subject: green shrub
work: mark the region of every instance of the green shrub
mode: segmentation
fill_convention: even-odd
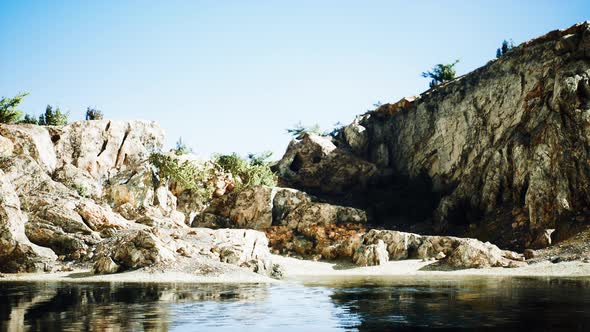
[[[249,153],[248,155],[248,159],[251,165],[261,165],[259,166],[265,165],[267,166],[271,164],[270,157],[271,159],[273,153],[270,151],[265,151],[261,153]]]
[[[192,149],[185,144],[182,140],[182,137],[180,137],[176,144],[175,149],[174,147],[173,152],[177,155],[185,155],[191,153],[192,153]]]
[[[189,190],[205,199],[211,199],[215,187],[209,184],[216,176],[216,171],[214,166],[209,163],[198,164],[190,161],[182,161],[172,156],[159,153],[152,153],[149,157],[149,161],[155,168],[160,181],[173,181],[178,185],[185,189]]]
[[[94,108],[88,107],[86,112],[85,119],[88,120],[102,120],[104,115],[102,111],[96,108]]]
[[[37,119],[35,116],[27,114],[25,114],[24,118],[21,120],[17,122],[20,124],[33,124],[37,125],[38,123]]]
[[[248,160],[241,158],[236,152],[228,155],[218,155],[214,156],[214,163],[220,167],[225,172],[232,174],[236,183],[236,190],[241,190],[249,187],[261,185],[270,186],[276,186],[276,179],[275,175],[270,168],[270,162],[267,160],[270,158],[270,154],[266,153],[261,155],[250,154]]]
[[[429,85],[431,88],[435,86],[444,82],[449,81],[454,79],[456,75],[455,65],[460,61],[456,60],[455,62],[448,64],[438,64],[434,67],[433,67],[432,71],[424,72],[422,74],[423,77],[432,79]]]
[[[336,137],[340,131],[344,126],[342,123],[338,122],[335,124],[332,130],[323,131],[318,124],[309,127],[303,126],[300,122],[292,128],[287,129],[287,133],[291,134],[294,138],[298,139],[302,134],[308,133],[317,135],[322,136],[329,136]]]
[[[286,131],[294,137],[297,138],[303,134],[306,133],[310,133],[319,135],[323,135],[323,133],[320,128],[321,127],[317,124],[309,127],[302,125],[300,121],[298,124],[297,124],[292,128],[288,128]]]
[[[74,182],[73,187],[78,193],[81,197],[89,198],[90,196],[90,195],[87,188],[82,184],[75,183]]]
[[[27,93],[20,93],[13,98],[9,98],[3,97],[0,100],[0,123],[16,123],[20,121],[22,117],[23,112],[17,109],[20,104],[24,98],[29,94]]]
[[[501,47],[497,49],[496,57],[499,58],[504,55],[513,48],[514,48],[514,44],[512,40],[513,39],[509,40],[511,41],[503,40]]]
[[[38,124],[47,126],[51,125],[55,126],[68,124],[67,123],[69,113],[64,113],[57,107],[54,111],[51,105],[47,105],[46,109],[44,114],[40,115],[39,118]]]

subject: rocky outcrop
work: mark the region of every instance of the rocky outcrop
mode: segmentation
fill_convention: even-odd
[[[267,237],[263,233],[247,230],[191,230],[185,223],[185,215],[177,209],[177,194],[183,194],[184,210],[194,213],[191,206],[199,206],[195,211],[201,211],[208,202],[186,202],[191,196],[191,192],[158,178],[148,160],[148,155],[162,146],[162,130],[152,122],[133,121],[129,122],[85,121],[57,127],[45,127],[29,125],[0,125],[0,235],[0,272],[26,272],[55,269],[92,265],[95,273],[114,273],[131,269],[147,269],[176,270],[189,273],[207,273],[242,268],[265,275],[272,275],[280,270],[271,263]],[[225,185],[220,188],[216,184],[216,196],[223,195],[228,185],[220,174]],[[252,210],[245,210],[240,214],[247,217]],[[246,207],[238,204],[233,211],[240,210]],[[272,210],[267,213],[272,219]]]
[[[344,128],[332,144],[326,137],[321,145],[317,137],[305,138],[290,145],[278,168],[282,177],[299,188],[312,188],[327,196],[335,192],[334,188],[355,188],[359,186],[358,175],[349,177],[335,176],[326,181],[326,176],[343,167],[350,169],[365,169],[367,164],[378,166],[368,191],[356,198],[368,208],[386,206],[381,210],[373,210],[374,222],[390,226],[401,219],[413,224],[432,221],[434,231],[475,236],[515,248],[529,247],[535,239],[533,235],[540,230],[559,228],[572,222],[583,223],[590,221],[590,163],[590,123],[587,118],[590,113],[590,23],[586,22],[564,30],[551,32],[546,35],[518,46],[505,55],[466,75],[435,87],[419,96],[383,106],[358,118],[353,124]],[[321,146],[329,146],[330,155],[348,155],[346,162],[333,157],[326,165]],[[313,159],[317,150],[321,158]]]
[[[367,266],[382,265],[389,261],[389,255],[385,244],[382,240],[378,240],[376,244],[372,244],[364,245],[360,246],[356,251],[353,257],[353,261],[356,265],[361,266]]]
[[[290,143],[286,152],[282,158],[274,167],[281,176],[282,181],[289,187],[302,188],[311,192],[315,191],[341,195],[353,189],[360,191],[365,189],[368,181],[376,171],[375,165],[356,156],[348,151],[338,148],[330,138],[312,134],[303,134],[299,140],[295,140]]]
[[[101,265],[106,265],[103,257],[108,257],[124,270],[133,269],[149,266],[159,263],[167,263],[175,261],[174,253],[164,245],[161,240],[152,233],[147,230],[135,230],[127,232],[120,232],[112,237],[102,242],[97,246],[96,255],[99,259],[94,269],[101,269]]]
[[[192,227],[231,228],[248,228],[266,231],[271,246],[277,253],[294,254],[299,256],[332,259],[342,257],[351,257],[360,242],[360,236],[364,231],[364,225],[367,220],[365,212],[357,209],[320,202],[312,196],[297,190],[286,188],[252,187],[214,199],[210,207],[192,223]]]
[[[26,217],[20,210],[20,201],[12,185],[5,174],[0,169],[0,271],[7,272],[27,272],[42,271],[50,268],[50,264],[57,258],[51,250],[39,247],[30,242],[25,233],[25,227]]]
[[[524,259],[522,255],[509,251],[502,250],[488,242],[484,243],[475,239],[440,236],[428,236],[389,230],[371,230],[363,236],[363,244],[355,255],[354,260],[358,265],[366,266],[368,261],[360,258],[366,257],[371,258],[373,262],[379,261],[383,264],[383,259],[376,260],[378,249],[382,244],[388,254],[389,259],[393,260],[410,259],[440,259],[445,265],[456,268],[513,267],[520,265]]]

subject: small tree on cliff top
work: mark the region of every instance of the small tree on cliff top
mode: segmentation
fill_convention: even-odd
[[[22,101],[29,93],[20,93],[13,98],[2,97],[0,100],[0,123],[15,123],[21,120],[23,112],[18,109],[18,107]]]
[[[503,41],[501,47],[497,49],[496,57],[499,58],[504,55],[513,48],[514,48],[514,44],[511,38],[510,41],[504,40]]]
[[[48,105],[47,106],[44,114],[40,115],[39,118],[38,124],[47,126],[51,125],[55,126],[67,124],[68,118],[69,113],[65,112],[65,113],[61,111],[59,107],[54,110],[52,106]]]
[[[456,75],[455,65],[460,61],[456,60],[455,62],[447,64],[438,64],[432,68],[432,70],[427,72],[423,72],[422,75],[423,77],[432,79],[429,85],[431,88],[444,82],[449,81],[454,79]]]

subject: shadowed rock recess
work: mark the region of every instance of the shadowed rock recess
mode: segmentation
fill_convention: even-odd
[[[62,126],[10,125],[0,124],[0,272],[61,271],[82,268],[99,273],[114,273],[135,269],[150,271],[172,271],[215,276],[233,272],[256,273],[279,278],[284,271],[272,261],[272,253],[311,259],[345,260],[361,266],[384,264],[391,260],[412,259],[437,260],[437,264],[452,268],[518,267],[525,264],[523,255],[509,250],[527,250],[526,257],[538,261],[545,255],[560,255],[559,250],[543,249],[568,238],[568,260],[588,257],[588,250],[580,250],[575,239],[585,239],[590,216],[590,23],[586,22],[524,43],[472,73],[440,85],[416,97],[408,97],[360,116],[333,137],[305,134],[290,143],[284,156],[273,166],[282,187],[251,186],[237,189],[232,175],[216,168],[202,185],[211,189],[213,199],[195,189],[187,189],[172,179],[162,178],[149,160],[150,153],[161,152],[164,133],[155,122],[98,120],[77,122]],[[167,157],[192,164],[197,169],[206,169],[212,162],[168,153]]]

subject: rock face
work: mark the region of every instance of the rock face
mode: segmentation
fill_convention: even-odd
[[[104,120],[77,122],[62,126],[0,125],[0,272],[30,272],[44,270],[59,269],[61,264],[75,263],[84,266],[92,265],[95,273],[112,273],[141,268],[155,268],[192,273],[220,273],[241,267],[260,274],[271,275],[279,270],[271,263],[267,237],[263,233],[249,230],[191,230],[185,223],[185,215],[177,209],[177,194],[183,194],[184,211],[202,210],[203,202],[190,202],[191,193],[160,181],[154,173],[148,161],[149,154],[162,148],[163,132],[155,123],[138,121],[118,122]],[[255,222],[265,219],[257,215],[256,208],[243,205],[241,201],[262,202],[259,196],[266,194],[256,192],[254,198],[247,197],[238,199],[229,216]],[[272,204],[267,202],[269,225],[272,218]],[[228,185],[216,189],[216,194],[221,195]],[[255,227],[247,223],[241,226]]]
[[[445,265],[455,268],[513,267],[523,260],[523,256],[513,252],[500,250],[497,246],[474,239],[439,236],[428,236],[389,230],[371,230],[363,236],[363,244],[354,256],[355,263],[362,266],[378,264],[367,264],[371,259],[374,263],[381,246],[388,252],[388,258],[392,260],[398,260],[411,258],[432,259],[437,259],[443,261]]]
[[[382,240],[378,240],[377,244],[362,245],[355,253],[353,257],[353,262],[360,266],[367,266],[382,265],[389,261],[389,255],[385,244]]]
[[[303,134],[300,140],[291,142],[285,154],[275,167],[276,171],[282,176],[282,180],[289,186],[304,188],[312,193],[316,191],[337,194],[343,194],[352,189],[361,190],[365,189],[367,182],[376,171],[376,166],[342,149],[338,149],[331,139],[313,134]]]
[[[366,213],[362,210],[319,202],[316,198],[298,190],[286,188],[252,187],[237,193],[232,193],[214,200],[209,208],[200,216],[193,221],[192,227],[211,227],[248,228],[266,231],[271,246],[277,253],[294,254],[299,256],[332,259],[342,257],[351,257],[360,243],[360,237],[364,231],[364,226],[367,220]]]
[[[347,169],[364,170],[367,164],[377,165],[371,193],[366,193],[365,207],[390,204],[391,209],[375,212],[376,221],[390,226],[394,219],[409,219],[411,223],[433,220],[435,231],[471,235],[496,241],[504,245],[516,248],[530,247],[536,229],[558,229],[575,215],[587,215],[590,202],[590,120],[590,23],[586,22],[562,31],[556,31],[518,46],[500,58],[466,75],[436,87],[416,97],[385,105],[360,117],[350,126],[345,127],[333,144],[317,142],[319,138],[306,138],[291,144],[278,169],[282,177],[297,187],[319,189],[326,195],[334,194],[333,188],[359,187],[358,176],[336,176],[327,181],[325,176],[347,163]],[[353,154],[345,161],[331,160],[324,165],[326,149],[333,155]],[[321,157],[319,163],[313,163],[316,149]],[[322,184],[328,182],[328,187],[315,188],[312,184]],[[411,214],[417,210],[425,210],[424,214]]]
[[[6,272],[29,272],[42,271],[48,268],[47,264],[49,264],[56,259],[55,254],[49,250],[37,246],[31,243],[25,234],[25,227],[26,217],[20,212],[20,202],[11,184],[8,180],[4,173],[0,170],[0,270]]]

